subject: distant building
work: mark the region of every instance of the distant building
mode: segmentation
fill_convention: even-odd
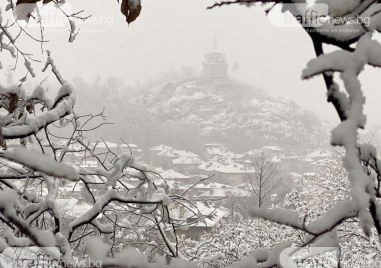
[[[219,223],[228,213],[227,211],[214,207],[211,203],[198,201],[191,206],[186,207],[179,205],[175,205],[171,208],[169,212],[171,217],[173,221],[179,224],[179,227],[176,231],[179,236],[184,236],[185,238],[189,238],[196,241],[200,241],[202,235],[204,234],[213,232]]]
[[[214,82],[221,84],[227,83],[229,81],[228,72],[228,63],[227,63],[225,54],[217,51],[217,42],[215,39],[214,51],[209,53],[205,54],[205,59],[203,63],[203,71],[202,75],[207,81]]]
[[[218,181],[229,185],[238,185],[245,182],[246,181],[248,176],[255,174],[255,170],[253,169],[245,169],[244,165],[237,163],[233,163],[220,168],[216,169],[216,173]]]
[[[182,156],[184,157],[179,157],[172,160],[172,165],[174,169],[189,175],[190,174],[191,174],[198,168],[196,167],[204,163],[204,161],[200,159],[202,158],[191,156]]]
[[[281,147],[277,146],[263,146],[262,149],[266,156],[275,157],[279,158],[283,156],[283,151]]]
[[[127,144],[123,143],[119,145],[120,150],[123,152],[132,153],[133,156],[138,157],[142,155],[143,150],[140,149],[138,145],[134,144]]]
[[[173,160],[181,157],[194,158],[199,158],[199,156],[198,155],[191,152],[190,151],[173,149],[172,148],[170,149],[166,149],[156,154],[159,158],[159,160],[156,164],[162,167],[167,169],[175,167],[173,165],[172,159]]]
[[[189,176],[187,176],[181,173],[171,169],[164,171],[161,173],[160,174],[163,179],[168,180],[180,181],[189,179]]]
[[[218,162],[209,161],[209,162],[203,164],[197,167],[202,171],[206,174],[214,177],[211,177],[210,181],[218,182],[232,186],[241,184],[248,178],[246,177],[255,173],[255,172],[252,168],[250,169],[245,168],[245,166],[239,163],[235,163],[233,162],[227,165],[222,164]]]
[[[206,143],[208,144],[204,144],[204,157],[209,160],[221,155],[226,151],[226,147],[224,145],[217,143]]]

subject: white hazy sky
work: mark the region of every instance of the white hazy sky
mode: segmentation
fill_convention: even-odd
[[[229,64],[238,66],[238,70],[230,70],[231,77],[245,81],[273,95],[289,97],[304,108],[312,110],[320,117],[333,122],[337,121],[333,108],[325,102],[325,90],[322,78],[315,78],[309,81],[300,81],[301,72],[308,60],[314,56],[313,48],[308,37],[301,28],[284,28],[273,26],[265,15],[261,7],[232,6],[206,10],[207,5],[214,1],[206,0],[143,0],[143,10],[138,20],[128,26],[115,1],[103,0],[77,0],[66,2],[73,5],[73,10],[85,9],[86,14],[92,14],[93,18],[83,25],[76,41],[72,44],[67,43],[68,27],[46,28],[46,37],[51,41],[45,46],[51,50],[56,62],[64,76],[68,79],[81,75],[86,81],[92,81],[98,73],[103,77],[114,75],[121,77],[128,83],[141,82],[148,78],[154,78],[160,74],[186,66],[200,70],[203,54],[213,48],[214,32],[218,37],[219,49],[226,53]],[[370,124],[381,123],[378,118],[380,93],[377,87],[381,71],[369,69],[362,76],[363,85],[367,98],[367,111]],[[38,55],[38,46],[34,47],[29,50]],[[104,24],[93,22],[102,19]]]

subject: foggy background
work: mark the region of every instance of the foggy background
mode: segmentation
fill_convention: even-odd
[[[300,81],[301,72],[308,60],[315,56],[309,38],[301,28],[281,28],[273,26],[266,17],[261,6],[249,8],[234,5],[227,7],[205,10],[214,1],[194,0],[165,0],[161,1],[147,0],[143,2],[143,9],[138,21],[128,26],[124,18],[119,12],[119,5],[100,0],[87,1],[81,0],[75,2],[74,11],[84,9],[85,13],[94,16],[84,23],[79,23],[80,33],[73,44],[67,43],[68,27],[45,28],[45,37],[51,42],[46,46],[51,49],[55,59],[66,79],[71,79],[79,75],[87,81],[93,81],[97,74],[104,78],[113,75],[120,77],[128,84],[141,84],[150,79],[154,79],[165,73],[184,70],[184,66],[196,72],[200,71],[203,54],[213,49],[214,34],[218,35],[218,48],[225,53],[230,64],[230,76],[249,83],[273,95],[289,97],[303,108],[311,110],[321,118],[333,122],[337,122],[337,118],[331,106],[325,102],[325,92],[322,79],[318,78],[308,81]],[[364,72],[362,82],[367,98],[366,110],[371,124],[377,124],[378,108],[376,101],[380,94],[375,83],[376,72]],[[36,47],[30,47],[29,51],[40,57],[40,48],[37,43]]]

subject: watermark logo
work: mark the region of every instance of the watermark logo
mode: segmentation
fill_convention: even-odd
[[[77,26],[87,25],[94,28],[106,27],[110,27],[114,25],[114,18],[109,16],[99,15],[95,15],[88,16],[76,13],[71,4],[65,3],[57,3],[53,4],[40,5],[34,4],[21,4],[16,7],[16,16],[21,26],[27,28],[38,28],[42,27],[47,30],[60,28],[69,27],[69,18],[73,20]]]
[[[54,247],[9,247],[4,250],[0,255],[0,267],[5,268],[49,268],[72,267],[74,268],[79,267],[84,268],[88,267],[97,268],[102,266],[101,262],[97,261],[91,261],[87,259],[79,261],[66,261],[63,263],[60,259],[60,252],[58,248]]]
[[[270,13],[268,17],[271,24],[278,27],[299,27],[301,26],[307,28],[318,28],[324,26],[356,25],[370,26],[370,17],[365,16],[363,17],[358,15],[354,16],[348,16],[338,17],[330,16],[329,9],[329,5],[320,3],[306,4],[298,3],[296,4],[283,4],[282,7],[283,14],[272,14]]]
[[[340,248],[336,247],[288,247],[283,250],[280,254],[279,260],[282,267],[293,268],[337,268],[340,262],[340,267],[345,268],[381,268],[381,258],[376,254],[372,254],[366,255],[361,258],[342,259],[340,260],[341,255]]]

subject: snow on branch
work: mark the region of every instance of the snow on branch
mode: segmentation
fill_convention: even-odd
[[[356,217],[358,215],[358,211],[355,202],[351,200],[345,200],[347,201],[338,202],[334,207],[329,210],[319,218],[307,225],[305,229],[310,233],[317,235],[319,235],[330,231],[347,219]]]
[[[283,241],[274,246],[274,247],[268,254],[266,261],[265,260],[262,264],[261,262],[259,267],[282,267],[281,263],[281,259],[280,257],[282,253],[285,249],[290,248],[292,245],[293,244],[289,241]]]
[[[95,219],[111,201],[115,201],[123,203],[136,204],[160,204],[164,201],[155,199],[153,201],[141,198],[131,198],[120,195],[115,189],[110,190],[104,195],[98,199],[91,209],[84,213],[84,214],[77,218],[69,224],[69,228],[72,232],[78,227],[86,223],[89,223]]]
[[[372,224],[369,220],[369,214],[368,210],[373,198],[373,194],[371,189],[375,188],[373,179],[365,172],[361,162],[361,158],[360,154],[361,150],[358,145],[357,140],[357,129],[365,127],[366,117],[363,112],[363,107],[365,103],[365,98],[362,92],[361,85],[358,76],[367,64],[375,66],[379,65],[381,56],[381,46],[370,38],[373,36],[369,33],[362,36],[358,42],[354,53],[344,53],[347,55],[344,59],[343,54],[339,54],[334,52],[317,58],[309,63],[306,70],[302,73],[304,78],[308,78],[319,73],[327,71],[337,71],[341,72],[341,78],[343,81],[349,101],[344,103],[350,103],[346,109],[347,119],[339,124],[332,132],[331,144],[344,147],[346,151],[343,161],[352,185],[352,196],[359,212],[360,224],[367,235]],[[379,226],[378,222],[373,215],[375,225]],[[339,66],[334,62],[339,62],[344,63]]]
[[[24,219],[17,214],[16,208],[19,204],[18,199],[18,195],[15,191],[11,190],[6,191],[0,190],[0,212],[6,219],[19,228],[19,230],[38,246],[45,247],[51,247],[55,245],[55,239],[53,234],[49,231],[41,231],[34,228],[30,228],[30,224]],[[30,242],[24,241],[28,243]]]
[[[61,88],[53,105],[51,109],[36,117],[32,119],[26,119],[26,123],[23,125],[14,125],[1,128],[1,135],[3,139],[11,139],[24,138],[37,133],[37,132],[71,113],[76,99],[74,90],[70,84],[64,84]]]
[[[76,170],[72,167],[66,164],[57,162],[47,155],[41,154],[40,152],[32,150],[28,150],[23,148],[15,148],[12,150],[7,150],[3,152],[0,156],[9,160],[15,162],[31,169],[35,171],[38,171],[52,177],[63,178],[73,181],[79,181],[79,175]]]
[[[297,211],[285,209],[277,208],[270,209],[262,208],[255,208],[250,210],[250,215],[253,217],[261,218],[267,220],[293,227],[299,229],[303,229],[303,225],[301,221],[299,220],[299,216]]]
[[[313,59],[307,63],[307,67],[302,73],[302,79],[308,79],[312,77],[320,74],[326,71],[331,71],[344,72],[347,66],[351,63],[350,57],[353,55],[349,52],[341,50],[330,53],[322,55],[315,59]]]
[[[51,67],[51,71],[53,72],[57,79],[60,83],[62,86],[65,82],[65,80],[63,78],[56,65],[53,58],[51,57],[51,53],[48,49],[46,52],[47,52],[48,57],[44,67],[42,71],[45,72],[50,65]]]

